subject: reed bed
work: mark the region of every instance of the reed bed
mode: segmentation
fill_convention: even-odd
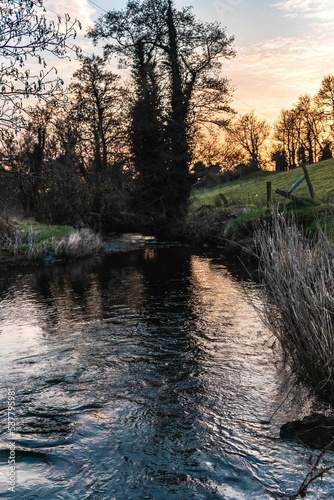
[[[255,242],[259,259],[259,270],[264,287],[267,292],[262,311],[263,319],[280,342],[285,353],[287,353],[297,374],[304,380],[311,384],[318,394],[328,401],[334,404],[334,276],[333,272],[334,260],[334,246],[321,231],[314,240],[307,239],[294,220],[288,220],[276,214],[270,224],[263,225],[255,234]]]

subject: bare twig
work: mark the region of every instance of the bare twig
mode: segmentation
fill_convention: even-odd
[[[334,445],[334,439],[324,448],[318,456],[315,462],[307,474],[301,485],[296,493],[289,497],[289,500],[296,500],[299,496],[304,497],[307,489],[310,484],[315,480],[334,469],[334,464],[327,467],[323,467],[319,468],[320,461],[328,450]]]

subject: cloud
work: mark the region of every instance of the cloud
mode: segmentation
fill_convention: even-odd
[[[307,19],[324,19],[322,20],[334,19],[334,10],[332,0],[319,0],[316,2],[313,0],[284,0],[271,5],[276,8],[285,12],[285,16],[294,17],[301,17]]]
[[[302,37],[276,38],[262,41],[240,49],[235,59],[224,63],[224,68],[227,75],[238,88],[236,95],[237,99],[244,100],[249,105],[260,110],[272,121],[277,118],[279,111],[284,108],[291,108],[301,95],[307,93],[314,95],[320,87],[322,78],[327,74],[334,74],[334,67],[328,63],[332,60],[333,36],[328,37],[326,31],[322,37],[315,37],[311,34]],[[251,110],[237,102],[237,108],[242,108],[242,112],[247,112]]]
[[[89,5],[88,0],[48,0],[45,6],[49,12],[52,11],[63,17],[65,13],[70,15],[71,19],[77,19],[81,22],[84,32],[88,29],[86,28],[93,26],[94,22],[95,10]]]
[[[274,121],[282,108],[290,109],[301,95],[308,93],[312,96],[319,90],[323,76],[330,74],[334,75],[333,47],[334,43],[334,6],[332,0],[321,0],[317,2],[310,0],[281,0],[271,5],[271,11],[272,19],[276,19],[281,28],[280,36],[260,38],[254,43],[237,48],[237,57],[233,60],[224,62],[224,70],[226,75],[237,88],[235,105],[238,111],[242,113],[249,112],[251,108],[265,115],[270,122]],[[284,24],[279,22],[282,17],[286,19]]]

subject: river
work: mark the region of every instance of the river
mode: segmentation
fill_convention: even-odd
[[[0,423],[0,498],[37,499],[157,500],[184,499],[266,499],[287,498],[298,489],[308,470],[312,451],[298,444],[283,442],[278,438],[281,423],[309,413],[316,405],[304,387],[295,384],[270,333],[248,300],[260,301],[257,285],[251,280],[241,279],[237,266],[225,261],[218,251],[157,244],[152,238],[128,235],[108,240],[108,256],[77,262],[3,274],[0,281],[1,400]],[[307,499],[334,498],[333,479],[329,476],[310,485]],[[9,446],[15,442],[15,493],[9,490]],[[15,432],[10,433],[8,427],[8,392],[13,395],[16,411],[9,419],[15,421]]]

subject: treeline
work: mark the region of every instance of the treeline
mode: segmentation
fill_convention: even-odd
[[[193,180],[189,168],[191,163],[194,140],[199,129],[212,119],[218,124],[226,124],[230,113],[230,85],[220,72],[222,58],[234,57],[233,41],[217,23],[205,23],[195,18],[190,8],[177,9],[171,0],[130,1],[123,11],[112,11],[101,17],[89,35],[95,42],[102,40],[104,44],[104,57],[93,56],[81,59],[81,68],[74,73],[73,80],[62,99],[51,100],[45,105],[30,110],[18,133],[11,128],[2,129],[1,161],[2,165],[2,200],[16,199],[21,205],[26,216],[34,216],[43,221],[92,224],[98,224],[107,229],[114,229],[129,223],[154,229],[166,227],[185,212]],[[109,57],[116,57],[129,74],[127,81],[109,71],[107,61]]]
[[[258,118],[253,112],[237,117],[229,123],[222,135],[212,130],[209,136],[203,137],[197,146],[196,154],[199,160],[195,167],[198,177],[212,181],[213,177],[218,181],[224,182],[258,169],[274,169],[278,171],[289,170],[304,165],[332,158],[332,150],[334,138],[334,76],[328,75],[323,78],[320,89],[313,97],[307,94],[301,96],[291,109],[287,110],[283,109],[277,121],[270,127],[265,121]]]
[[[285,170],[297,167],[303,163],[312,163],[327,159],[332,158],[332,153],[331,149],[334,137],[334,76],[328,75],[323,78],[321,87],[313,98],[308,94],[301,96],[296,104],[289,110],[282,110],[279,118],[274,126],[273,140],[278,148],[273,154],[277,170]]]
[[[110,217],[115,222],[120,213],[125,210],[130,192],[132,173],[128,140],[129,116],[132,95],[121,82],[120,77],[108,71],[105,62],[102,58],[93,56],[82,60],[81,68],[73,74],[73,82],[61,99],[53,100],[42,106],[37,106],[29,111],[19,131],[12,129],[2,130],[2,203],[12,204],[13,198],[21,206],[26,217],[33,216],[44,222],[55,223],[88,224],[99,224],[103,219],[106,226]]]
[[[283,109],[277,121],[270,127],[265,120],[258,119],[253,112],[237,117],[229,123],[222,136],[212,131],[210,137],[205,138],[197,149],[201,160],[195,167],[202,175],[212,177],[211,173],[218,165],[220,172],[219,177],[223,182],[252,171],[259,169],[274,169],[278,171],[289,170],[304,165],[332,158],[332,149],[334,138],[334,76],[328,75],[323,78],[320,89],[313,97],[308,94],[302,95],[290,110]],[[209,168],[203,171],[203,166]]]
[[[102,16],[88,35],[96,43],[103,41],[104,56],[81,57],[81,67],[74,73],[71,85],[62,93],[60,77],[50,78],[50,71],[46,71],[43,55],[46,51],[63,58],[69,50],[80,51],[68,42],[75,39],[77,22],[47,22],[39,0],[33,0],[23,5],[18,15],[19,0],[10,0],[0,7],[0,28],[3,38],[0,42],[0,54],[5,62],[0,69],[0,208],[3,212],[16,206],[28,217],[32,216],[44,222],[83,225],[97,225],[104,229],[144,229],[156,231],[166,229],[186,212],[189,195],[193,185],[209,173],[212,182],[225,182],[250,172],[274,166],[279,171],[330,157],[334,130],[334,77],[326,76],[316,97],[302,96],[292,110],[283,110],[273,129],[253,113],[237,116],[230,107],[232,90],[228,81],[222,75],[222,60],[235,56],[232,39],[218,23],[206,23],[197,19],[189,8],[177,9],[171,0],[131,0],[124,10],[113,10]],[[109,57],[116,58],[129,76],[122,78],[108,69]],[[22,97],[41,99],[45,102],[22,112]],[[25,68],[31,58],[36,58],[43,68],[37,76]]]

